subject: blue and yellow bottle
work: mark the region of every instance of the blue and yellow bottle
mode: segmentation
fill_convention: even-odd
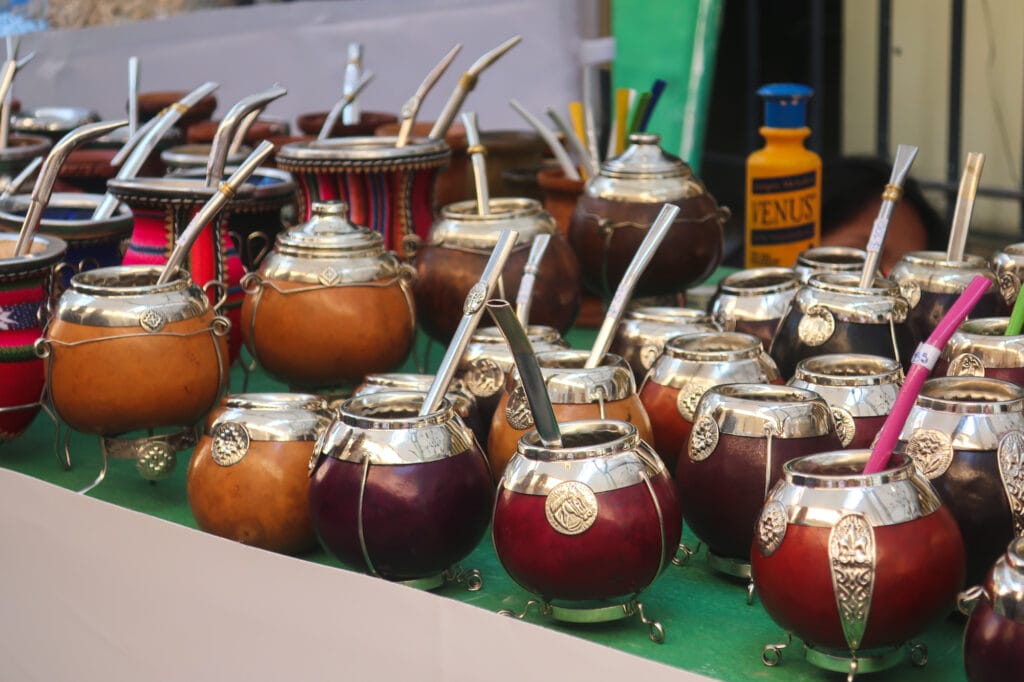
[[[799,253],[820,244],[821,160],[818,155],[804,147],[804,141],[812,132],[806,124],[806,106],[814,90],[804,85],[783,83],[766,85],[756,92],[765,99],[765,125],[759,129],[766,145],[748,156],[746,169],[746,206],[745,261],[746,267],[778,266],[793,267]]]

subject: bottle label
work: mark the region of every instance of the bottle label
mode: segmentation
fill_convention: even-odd
[[[747,225],[747,267],[777,266],[792,267],[801,251],[817,245],[819,241],[820,197],[818,171],[813,171],[783,177],[757,178],[750,180],[746,221]]]

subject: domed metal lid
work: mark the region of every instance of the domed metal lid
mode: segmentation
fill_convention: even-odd
[[[990,594],[993,610],[998,614],[1015,621],[1024,623],[1024,538],[1019,537],[1011,541],[1005,553],[996,562],[991,575]]]
[[[602,165],[600,174],[606,177],[626,179],[657,179],[693,176],[690,166],[679,158],[664,151],[660,146],[660,135],[645,133],[634,133],[628,137],[630,145],[622,154],[607,161]]]
[[[309,221],[278,235],[277,240],[278,247],[309,251],[330,251],[334,256],[340,251],[347,255],[378,255],[384,252],[383,239],[378,233],[368,228],[353,224],[348,218],[348,205],[341,201],[313,202],[311,207],[312,215]]]

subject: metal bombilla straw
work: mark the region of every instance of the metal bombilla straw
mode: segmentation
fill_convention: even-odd
[[[27,253],[35,232],[42,218],[46,206],[50,199],[59,171],[71,152],[81,144],[100,137],[127,124],[127,120],[108,122],[100,122],[83,125],[71,131],[55,144],[44,161],[35,184],[14,251],[14,256],[22,256]]]
[[[487,304],[487,308],[513,355],[534,421],[537,430],[543,445],[550,448],[559,448],[563,446],[561,434],[540,368],[525,329],[507,301],[501,300],[489,300]]]
[[[343,123],[347,125],[358,124],[361,118],[361,112],[356,100],[355,90],[361,78],[363,71],[362,65],[364,48],[363,43],[353,42],[347,46],[347,56],[343,84],[343,94],[351,96],[350,105],[343,113]]]
[[[461,76],[455,89],[446,103],[440,115],[428,135],[429,139],[443,139],[462,105],[469,93],[475,86],[481,72],[492,64],[522,40],[521,36],[516,35],[482,56]]]
[[[559,112],[549,106],[545,113],[564,137],[571,152],[576,158],[585,171],[588,177],[595,177],[600,171],[597,163],[590,154],[580,137]]]
[[[970,152],[967,157],[958,192],[947,250],[947,261],[956,262],[963,261],[968,230],[985,159],[984,153]]]
[[[134,178],[141,169],[147,159],[166,133],[181,117],[203,98],[217,89],[219,85],[214,82],[206,82],[192,91],[175,103],[167,107],[141,127],[129,138],[111,161],[111,165],[120,167],[115,177],[120,180]],[[92,214],[92,220],[99,221],[109,219],[113,214],[119,202],[112,194],[106,193]]]
[[[350,106],[361,92],[374,78],[374,73],[371,71],[366,71],[350,92],[346,92],[335,104],[326,117],[317,137],[318,140],[325,140],[331,138],[331,132],[344,111]]]
[[[270,141],[263,141],[219,187],[217,191],[193,217],[188,225],[177,239],[174,247],[156,283],[165,284],[181,266],[195,241],[206,226],[234,196],[236,192],[273,151],[274,147]]]
[[[21,188],[36,171],[41,165],[43,161],[43,157],[39,156],[33,159],[18,175],[14,177],[0,193],[0,200],[6,199],[19,192]]]
[[[900,144],[897,148],[889,181],[884,190],[878,215],[874,222],[866,248],[866,256],[858,287],[865,290],[871,287],[877,272],[887,230],[895,207],[902,195],[902,187],[918,151],[916,146]]]
[[[35,57],[34,51],[19,60],[17,56],[17,49],[18,39],[8,40],[8,59],[3,65],[2,75],[0,75],[0,149],[7,149],[9,141],[11,112],[13,99],[13,83],[15,75],[19,71]]]
[[[471,158],[474,175],[474,180],[477,206],[479,215],[489,215],[490,196],[486,170],[486,150],[480,139],[477,123],[477,116],[475,112],[464,112],[461,116],[466,131],[467,143],[467,152]]]
[[[206,184],[209,188],[216,186],[223,178],[229,149],[238,126],[244,117],[254,110],[265,106],[270,102],[287,94],[287,90],[279,85],[275,85],[265,91],[248,96],[238,101],[229,111],[219,125],[215,134],[207,165]]]
[[[399,148],[404,147],[407,143],[423,100],[446,70],[462,48],[462,44],[456,44],[428,74],[412,97],[403,104],[400,114],[401,122],[395,146]]]
[[[139,58],[136,56],[131,56],[128,63],[129,77],[128,100],[128,137],[130,138],[136,134],[139,124],[138,98],[140,74],[139,71]]]
[[[255,109],[245,116],[238,125],[234,136],[228,149],[227,156],[229,159],[233,154],[237,154],[241,148],[250,129],[264,111],[265,106],[260,106]]]
[[[549,147],[556,159],[566,178],[573,180],[581,180],[580,175],[567,152],[554,133],[526,109],[515,98],[508,101],[510,106],[528,122]]]
[[[464,302],[463,315],[432,382],[419,412],[420,417],[436,411],[452,380],[459,360],[463,355],[484,311],[484,304],[492,295],[498,279],[506,262],[514,247],[519,233],[514,230],[503,230],[478,281],[470,290]]]
[[[636,285],[660,244],[679,213],[679,207],[673,204],[664,204],[660,212],[644,238],[621,280],[612,299],[584,368],[593,368],[598,367],[610,347],[614,334]]]
[[[553,235],[544,233],[536,236],[531,246],[527,261],[524,266],[524,273],[521,279],[516,299],[516,314],[523,327],[528,327],[530,310],[533,291],[540,262]]]

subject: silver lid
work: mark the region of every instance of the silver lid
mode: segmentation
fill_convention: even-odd
[[[32,109],[14,114],[12,118],[12,127],[17,131],[33,133],[45,133],[54,134],[67,132],[86,124],[100,121],[99,114],[89,109],[78,107],[52,106]]]
[[[895,323],[904,323],[910,307],[896,283],[886,278],[876,276],[870,287],[863,289],[859,287],[859,275],[842,273],[819,273],[811,276],[808,284],[799,288],[792,305],[805,314],[819,308],[825,309],[840,321],[864,324],[886,324],[891,321]]]
[[[620,156],[607,160],[602,166],[599,174],[588,181],[584,189],[585,195],[613,201],[636,201],[646,203],[662,203],[687,199],[707,194],[704,185],[693,173],[691,168],[679,158],[665,152],[660,148],[660,135],[645,133],[636,133],[629,136],[630,145]]]
[[[440,217],[431,228],[427,241],[429,245],[484,251],[492,250],[503,230],[514,230],[518,232],[516,247],[531,244],[538,234],[555,234],[557,230],[553,217],[536,200],[525,198],[494,198],[489,201],[490,213],[484,215],[478,214],[475,200],[462,201],[446,205],[441,211]]]
[[[799,276],[802,283],[806,283],[812,275],[821,272],[842,272],[861,273],[866,259],[866,250],[845,246],[822,246],[805,250],[798,255],[797,262],[793,269]]]
[[[57,235],[69,242],[84,241],[112,237],[127,237],[133,229],[133,216],[129,208],[123,204],[119,204],[112,217],[102,220],[93,220],[92,213],[103,199],[103,194],[53,193],[48,202],[38,229],[43,233]],[[0,226],[15,231],[20,230],[31,199],[29,194],[19,194],[0,201]]]
[[[812,391],[786,386],[766,384],[736,383],[712,387],[703,395],[696,409],[694,424],[705,418],[716,422],[719,434],[763,438],[771,431],[773,437],[786,439],[822,436],[834,431],[831,410],[822,398]]]
[[[15,257],[13,254],[18,240],[19,234],[15,232],[6,233],[0,232],[0,281],[27,273],[51,268],[63,258],[67,249],[67,245],[61,238],[35,233],[31,246],[25,255]]]
[[[271,393],[234,394],[226,398],[221,408],[213,412],[207,421],[205,433],[212,436],[216,428],[222,424],[233,423],[244,427],[249,440],[281,442],[316,440],[330,423],[332,414],[324,398],[309,394]]]
[[[452,403],[446,398],[441,398],[439,409],[424,416],[418,414],[426,395],[422,392],[390,391],[358,396],[345,401],[338,407],[338,416],[314,448],[314,458],[324,455],[340,460],[361,463],[368,458],[373,465],[407,465],[440,460],[461,454],[473,447],[473,435],[455,414]]]
[[[626,422],[603,420],[580,420],[559,423],[563,447],[550,448],[543,445],[536,430],[529,431],[520,439],[516,453],[509,462],[499,485],[510,491],[530,495],[547,496],[557,485],[570,481],[585,484],[595,493],[599,493],[637,485],[666,471],[664,465],[650,447],[640,439],[635,426]]]
[[[993,610],[999,615],[1019,623],[1024,623],[1024,538],[1018,537],[1009,543],[1007,550],[996,562],[992,570],[990,587],[991,591],[990,597]]]
[[[349,137],[297,142],[284,145],[276,154],[276,162],[280,168],[291,170],[347,168],[356,171],[387,170],[398,167],[412,168],[443,165],[450,157],[451,151],[442,139],[412,138],[403,147],[396,147],[397,136],[353,136]]]
[[[310,220],[278,235],[277,240],[277,247],[290,255],[313,255],[322,254],[326,256],[361,255],[378,255],[384,251],[383,240],[378,233],[368,228],[356,225],[349,221],[347,203],[340,201],[312,202]]]
[[[949,363],[948,376],[964,375],[983,376],[986,368],[1024,368],[1024,334],[1006,336],[1005,332],[1009,322],[1009,317],[991,317],[965,321],[954,333],[942,351],[942,358]]]
[[[888,470],[875,474],[861,474],[870,454],[870,450],[848,450],[811,455],[790,460],[783,465],[783,477],[770,492],[765,507],[780,505],[789,523],[794,525],[832,528],[844,515],[858,512],[874,527],[894,525],[918,519],[939,509],[941,503],[934,489],[916,470],[909,458],[893,454]]]
[[[1007,433],[1024,429],[1024,389],[1016,384],[998,379],[982,377],[939,377],[926,380],[903,428],[896,449],[911,454],[928,444],[928,453],[946,451],[951,458],[952,450],[995,451]],[[931,473],[932,467],[928,466],[925,473]]]
[[[119,266],[96,269],[73,275],[69,288],[62,294],[58,302],[55,317],[61,320],[89,326],[116,327],[140,327],[154,330],[164,324],[198,317],[209,310],[209,301],[202,289],[194,284],[188,272],[178,269],[167,283],[156,284],[162,270],[161,266]]]
[[[590,353],[584,350],[565,349],[537,352],[537,360],[548,391],[549,398],[553,403],[570,404],[590,404],[600,400],[613,401],[625,399],[636,394],[636,386],[634,376],[627,363],[619,356],[607,353],[599,366],[594,368],[583,368]],[[513,368],[511,376],[512,382],[519,383],[518,371]]]
[[[903,289],[914,287],[920,291],[941,294],[956,294],[962,292],[974,277],[978,275],[986,276],[995,286],[996,278],[985,259],[971,254],[965,254],[963,261],[950,261],[946,259],[946,253],[937,251],[917,251],[904,254],[889,273],[889,277]]]

